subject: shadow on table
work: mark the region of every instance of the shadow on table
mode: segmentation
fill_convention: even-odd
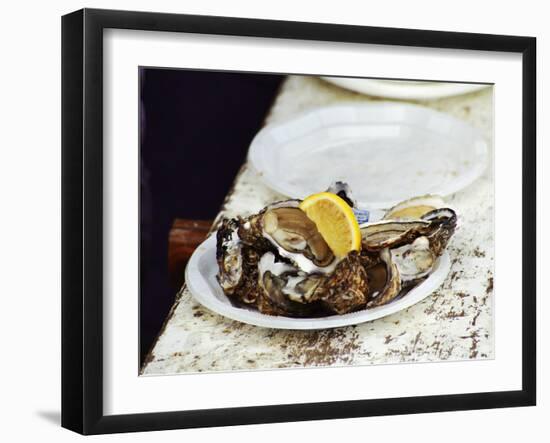
[[[57,426],[61,426],[61,412],[57,410],[50,410],[48,411],[36,411],[35,414],[39,417],[48,422]]]

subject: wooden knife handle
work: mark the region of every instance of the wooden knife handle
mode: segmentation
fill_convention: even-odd
[[[206,237],[212,225],[213,220],[201,220],[175,219],[169,234],[168,261],[169,269],[172,283],[178,290],[184,282],[184,272],[187,262],[196,248]]]

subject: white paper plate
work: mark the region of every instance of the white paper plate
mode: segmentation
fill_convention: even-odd
[[[465,94],[477,91],[490,86],[490,85],[436,82],[371,79],[343,78],[335,77],[321,77],[326,81],[349,90],[365,94],[374,96],[408,100],[427,100]]]
[[[216,250],[216,239],[214,234],[207,238],[194,252],[187,265],[185,276],[187,287],[197,301],[210,310],[228,318],[245,323],[268,328],[309,330],[331,328],[357,324],[377,319],[392,314],[409,307],[417,303],[429,295],[440,286],[448,274],[450,267],[450,262],[447,251],[440,257],[432,274],[422,283],[413,289],[400,299],[389,304],[379,307],[347,314],[316,318],[292,318],[280,316],[269,316],[252,309],[240,308],[233,306],[222,290],[216,278],[218,268],[215,256]]]
[[[463,189],[483,173],[487,162],[487,144],[479,131],[466,123],[450,116],[421,106],[401,103],[382,102],[378,103],[351,103],[315,109],[283,123],[264,127],[253,140],[248,155],[249,163],[267,185],[276,191],[291,198],[301,198],[325,190],[334,180],[342,180],[349,183],[360,206],[367,209],[388,208],[399,202],[412,197],[431,193],[446,196]]]

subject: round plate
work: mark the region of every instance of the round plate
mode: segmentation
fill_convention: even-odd
[[[392,314],[409,307],[417,303],[429,295],[442,284],[450,269],[450,262],[447,251],[440,257],[431,275],[423,282],[410,291],[400,299],[383,306],[342,315],[335,315],[318,318],[293,318],[281,316],[271,316],[263,314],[256,310],[234,307],[222,290],[216,278],[218,268],[215,255],[216,251],[216,239],[214,234],[207,238],[194,252],[187,265],[185,276],[187,287],[196,300],[208,309],[233,320],[266,328],[308,330],[331,328],[357,324],[377,319]]]
[[[483,173],[487,162],[487,144],[479,131],[464,122],[450,116],[421,106],[401,103],[379,102],[375,103],[352,103],[315,109],[283,123],[264,127],[253,140],[248,155],[249,163],[262,181],[277,192],[292,198],[303,198],[326,189],[335,179],[348,182],[360,206],[369,209],[388,208],[411,197],[427,194],[449,195],[458,191],[470,184]]]
[[[408,100],[425,100],[434,99],[464,94],[474,92],[489,86],[489,85],[437,82],[370,79],[345,78],[331,77],[321,77],[326,81],[349,90],[365,94],[374,96]]]

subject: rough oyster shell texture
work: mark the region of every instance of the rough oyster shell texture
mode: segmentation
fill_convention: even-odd
[[[217,234],[218,281],[224,292],[235,305],[256,309],[265,314],[293,317],[314,317],[343,314],[362,309],[369,309],[392,302],[426,278],[443,252],[456,227],[457,215],[451,208],[444,207],[443,200],[435,196],[423,196],[403,202],[388,211],[381,221],[361,224],[362,251],[354,251],[342,258],[336,258],[313,223],[299,207],[299,200],[277,202],[246,218],[223,219]],[[338,182],[327,190],[345,196],[350,207],[355,204],[348,185]]]

